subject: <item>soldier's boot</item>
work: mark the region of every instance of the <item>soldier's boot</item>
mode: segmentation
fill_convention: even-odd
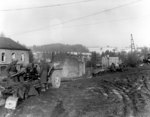
[[[46,90],[46,86],[43,82],[41,90],[43,92],[47,91]]]

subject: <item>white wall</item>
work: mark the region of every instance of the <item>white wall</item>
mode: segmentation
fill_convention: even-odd
[[[119,57],[102,57],[102,67],[107,68],[108,67],[113,63],[116,65],[120,63]]]

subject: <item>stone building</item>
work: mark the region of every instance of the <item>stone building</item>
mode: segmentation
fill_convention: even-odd
[[[0,37],[0,72],[4,70],[8,64],[10,64],[12,61],[12,59],[16,59],[18,60],[18,64],[17,62],[18,66],[20,64],[28,64],[29,62],[29,49],[28,49],[20,44],[16,42],[9,38],[5,37]]]

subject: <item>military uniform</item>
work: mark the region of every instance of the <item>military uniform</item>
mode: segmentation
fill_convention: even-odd
[[[48,81],[48,73],[49,67],[47,63],[43,61],[42,61],[40,65],[40,82],[41,80],[43,91],[45,89]]]
[[[18,70],[17,71],[17,67],[16,64],[17,66],[17,61],[11,61],[13,62],[9,64],[6,70],[7,72],[10,76],[16,74]]]

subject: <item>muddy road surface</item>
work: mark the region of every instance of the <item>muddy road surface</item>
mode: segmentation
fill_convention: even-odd
[[[62,82],[60,89],[53,89],[51,88],[45,92],[38,96],[31,97],[26,100],[18,105],[17,109],[12,113],[8,116],[15,117],[150,117],[150,95],[149,91],[150,87],[149,85],[150,75],[150,70],[144,69],[135,69],[137,70],[132,70],[120,73],[108,73],[103,75],[88,79],[89,78],[80,79],[72,81]],[[7,116],[9,112],[5,109],[1,107],[0,113],[1,117]]]

